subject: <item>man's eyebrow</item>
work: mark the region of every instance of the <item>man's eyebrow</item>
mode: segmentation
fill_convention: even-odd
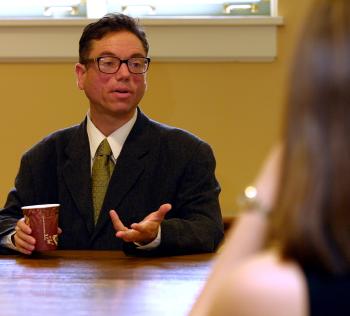
[[[110,51],[104,51],[100,53],[99,52],[98,56],[110,56],[117,57],[115,54]]]
[[[108,56],[120,58],[120,57],[110,51],[105,51],[101,52],[98,56]],[[131,55],[130,55],[129,59],[130,58],[140,57],[145,58],[144,54],[142,53],[135,53]]]
[[[131,58],[136,57],[140,57],[144,58],[145,57],[144,54],[140,53],[134,53],[136,54],[132,54],[131,57]]]

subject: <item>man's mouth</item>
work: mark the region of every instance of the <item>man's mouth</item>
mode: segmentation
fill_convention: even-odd
[[[119,88],[115,89],[111,91],[113,95],[119,98],[127,98],[131,95],[131,91],[129,89],[125,88]]]
[[[130,91],[126,89],[116,89],[112,92],[120,93],[124,93],[122,94],[126,93],[130,93]]]

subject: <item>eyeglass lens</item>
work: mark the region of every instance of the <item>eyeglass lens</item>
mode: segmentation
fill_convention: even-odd
[[[147,58],[139,57],[131,58],[127,60],[120,60],[119,58],[111,56],[107,56],[105,57],[101,57],[97,59],[98,65],[101,72],[110,74],[115,73],[117,72],[120,67],[122,63],[126,63],[129,71],[132,73],[137,74],[141,74],[147,71],[149,63],[149,61]]]

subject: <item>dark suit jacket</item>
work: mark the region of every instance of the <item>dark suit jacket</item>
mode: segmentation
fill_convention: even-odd
[[[14,228],[16,221],[23,216],[20,207],[26,205],[53,203],[60,203],[59,224],[63,231],[59,238],[59,249],[124,249],[127,253],[157,255],[164,255],[214,251],[223,237],[223,228],[218,198],[220,188],[214,176],[215,161],[212,151],[206,143],[187,132],[152,121],[138,110],[137,120],[124,145],[116,164],[106,195],[98,222],[94,226],[91,190],[91,168],[89,144],[86,128],[86,120],[80,125],[55,132],[44,139],[23,155],[19,172],[16,178],[15,187],[9,194],[5,207],[0,212],[0,238]],[[173,207],[161,225],[161,245],[150,252],[137,250],[133,243],[125,243],[117,238],[108,213],[110,209],[115,209],[126,226],[141,220],[151,212],[158,209],[162,203],[171,203]]]

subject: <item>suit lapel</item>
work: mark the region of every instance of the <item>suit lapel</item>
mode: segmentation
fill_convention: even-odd
[[[63,178],[78,210],[85,221],[89,232],[92,233],[94,229],[91,190],[91,162],[89,144],[86,129],[86,119],[78,128],[77,132],[73,137],[66,149],[67,160],[63,168]]]
[[[94,234],[95,237],[102,227],[110,220],[109,215],[109,210],[114,209],[118,210],[118,207],[128,193],[141,176],[146,166],[146,164],[148,153],[152,145],[152,138],[149,132],[149,120],[139,111],[137,120],[126,141],[116,163],[105,198],[99,220],[98,220]]]

